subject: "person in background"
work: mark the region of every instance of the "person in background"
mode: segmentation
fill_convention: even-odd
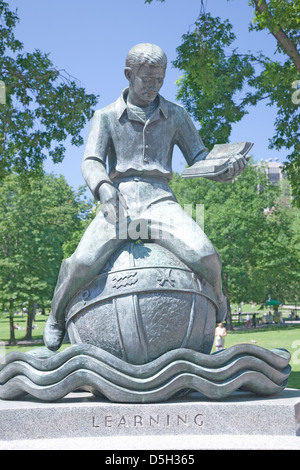
[[[225,327],[224,327],[222,322],[218,324],[215,330],[215,336],[216,340],[215,341],[216,351],[218,351],[222,349],[224,349],[225,341],[225,337],[227,336],[227,332]]]

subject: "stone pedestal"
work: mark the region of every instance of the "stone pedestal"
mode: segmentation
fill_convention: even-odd
[[[96,398],[90,394],[81,392],[73,393],[55,403],[44,403],[31,399],[19,401],[0,401],[0,449],[124,449],[292,449],[300,449],[300,390],[286,389],[276,396],[269,398],[258,398],[247,392],[238,391],[221,402],[211,401],[195,393],[185,398],[173,400],[167,403],[147,404],[118,404]]]

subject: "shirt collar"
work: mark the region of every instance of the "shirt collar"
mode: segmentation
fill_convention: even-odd
[[[116,106],[117,116],[120,120],[126,110],[127,113],[128,112],[127,107],[126,98],[128,94],[129,89],[127,88],[125,89],[124,89],[121,95],[118,99],[115,104]],[[158,95],[158,96],[159,101],[157,110],[159,110],[167,120],[168,116],[168,109],[166,101],[161,95]]]

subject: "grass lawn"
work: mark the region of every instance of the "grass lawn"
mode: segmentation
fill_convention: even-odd
[[[225,347],[228,348],[234,345],[244,343],[252,343],[264,348],[269,349],[279,348],[288,350],[291,355],[291,359],[290,363],[292,370],[288,383],[288,387],[300,389],[300,324],[293,324],[295,325],[275,326],[271,326],[263,328],[251,328],[248,330],[229,332],[225,340]],[[212,350],[215,351],[215,346]]]
[[[287,387],[300,389],[300,324],[289,325],[261,327],[260,328],[230,332],[229,331],[225,341],[225,347],[228,348],[234,345],[244,343],[252,343],[267,349],[282,348],[288,350],[291,355],[291,359],[290,363],[292,370]],[[42,340],[45,323],[47,316],[37,315],[34,324],[38,327],[31,332],[34,340]],[[16,340],[20,341],[24,338],[26,331],[26,316],[16,315],[14,319],[15,323],[24,329],[19,330],[15,330],[15,334]],[[0,318],[0,342],[9,341],[9,318],[4,316]],[[27,345],[5,346],[5,354],[13,350],[18,350],[24,352],[32,349],[35,347],[45,346],[43,344],[37,345]],[[61,349],[68,347],[68,344],[64,344]],[[214,346],[212,352],[216,351]]]
[[[21,329],[15,329],[15,340],[19,341],[24,339],[26,333],[27,315],[22,316],[15,314],[14,317],[14,322],[15,326],[19,325]],[[37,327],[32,330],[32,338],[35,340],[39,339],[42,340],[43,336],[43,329],[44,331],[45,322],[48,317],[41,315],[37,315],[34,324]],[[0,341],[9,341],[10,337],[10,333],[9,318],[8,316],[0,316]]]

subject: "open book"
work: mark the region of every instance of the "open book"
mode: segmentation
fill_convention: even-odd
[[[216,144],[204,160],[199,161],[184,170],[181,176],[184,178],[207,177],[207,178],[217,176],[227,171],[232,157],[242,156],[248,159],[247,155],[253,146],[255,144],[248,142],[240,142],[242,143],[222,144]]]

